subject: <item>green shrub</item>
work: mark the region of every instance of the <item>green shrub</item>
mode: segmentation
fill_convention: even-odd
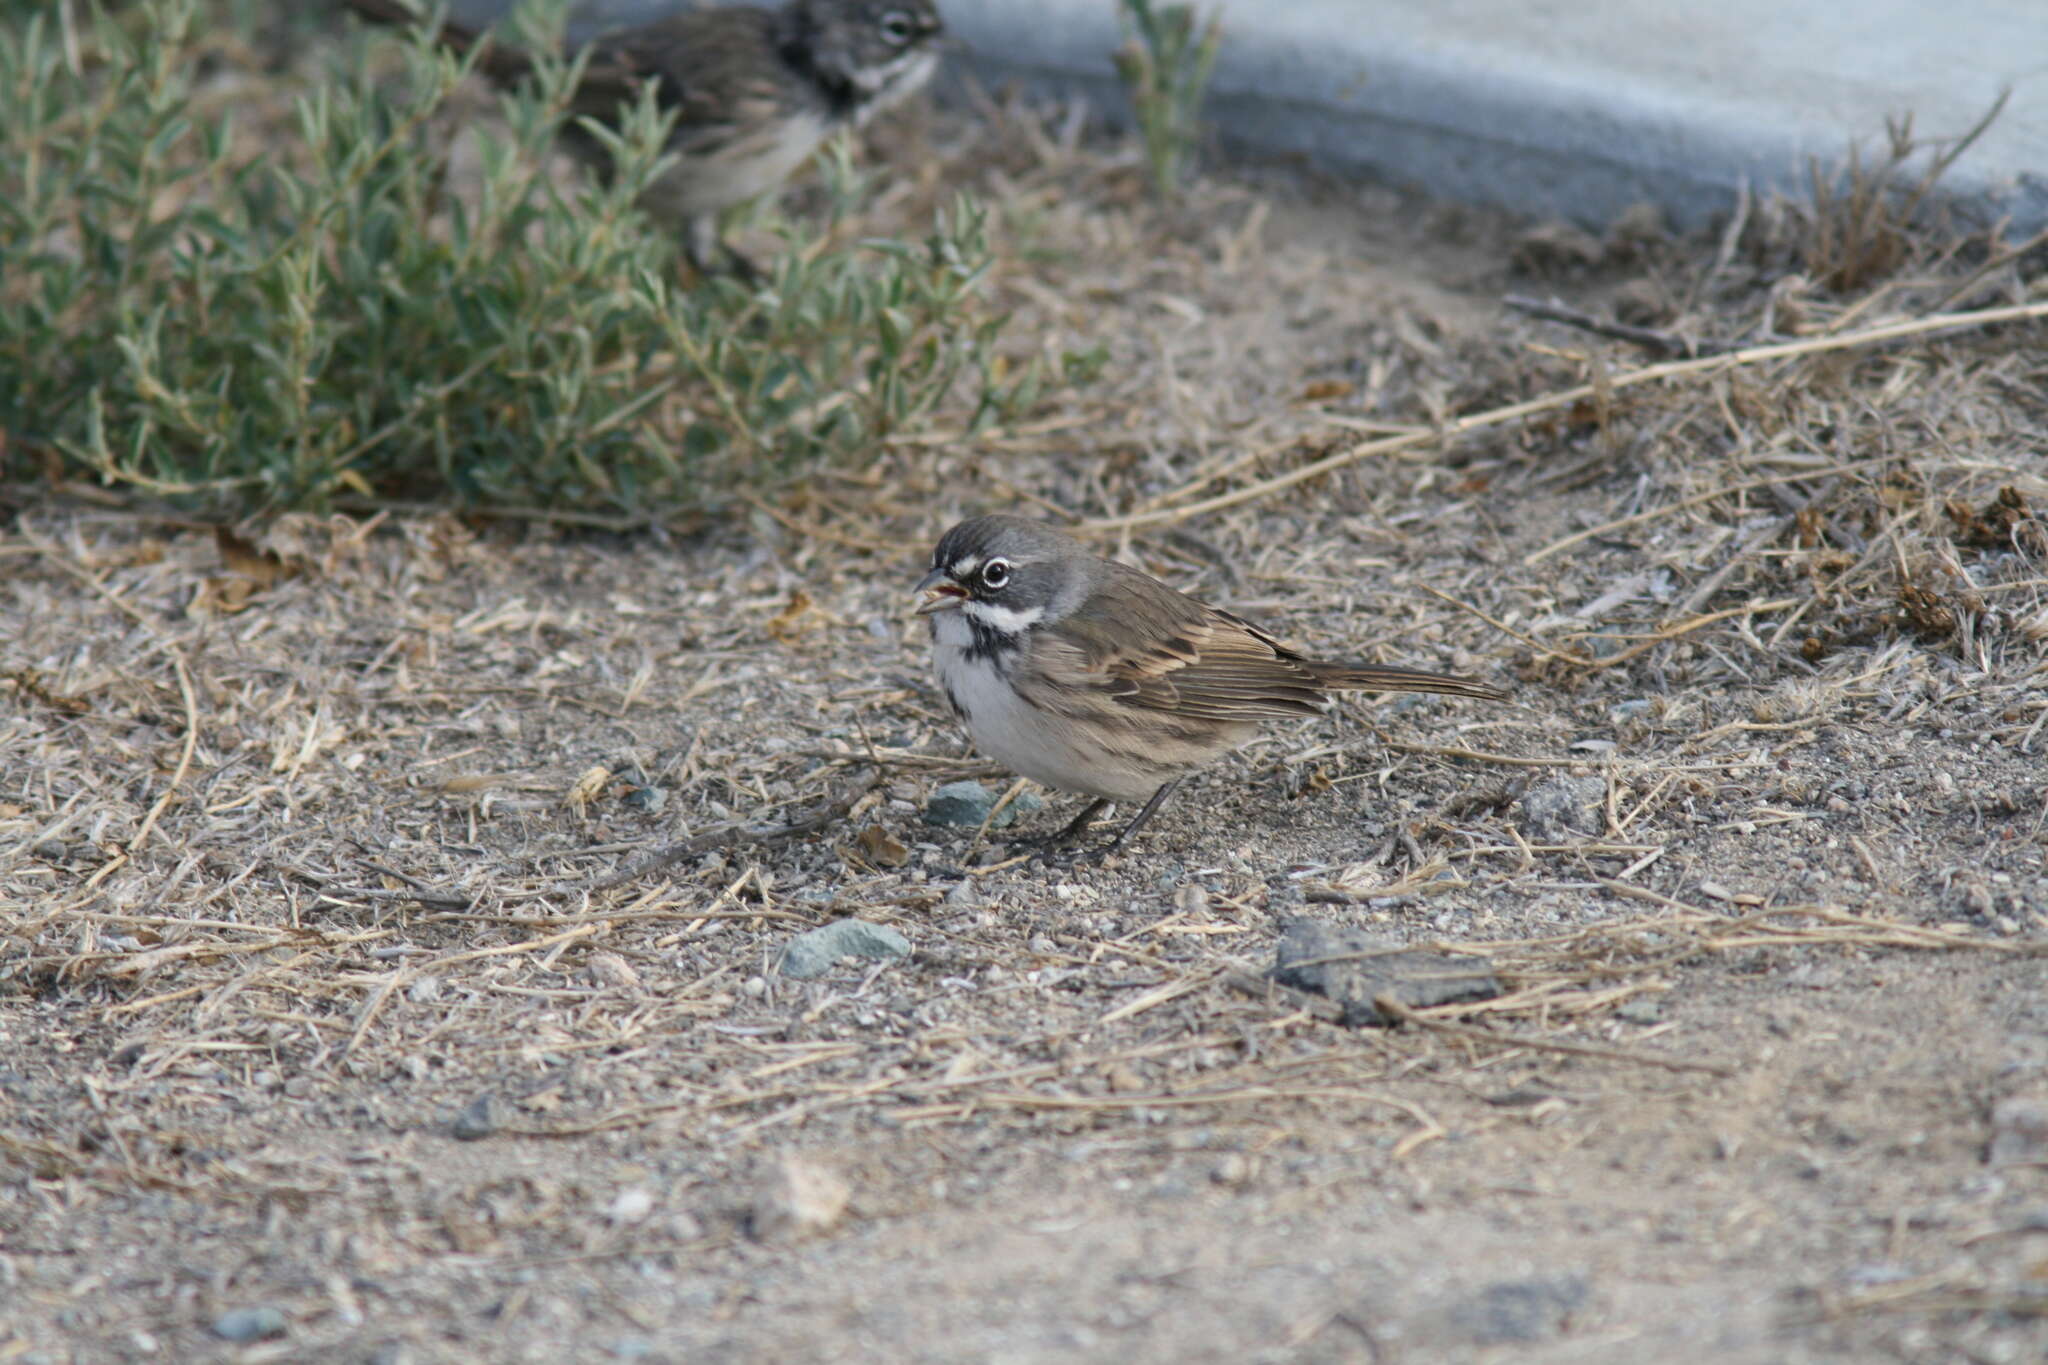
[[[1198,149],[1201,136],[1200,108],[1220,48],[1221,22],[1213,13],[1204,24],[1192,4],[1154,5],[1151,0],[1118,0],[1125,41],[1112,58],[1131,99],[1156,192],[1167,200],[1176,196]]]
[[[458,198],[446,192],[447,160],[433,117],[463,77],[460,64],[414,39],[357,40],[259,147],[219,99],[195,87],[214,23],[198,0],[148,0],[115,14],[95,7],[68,32],[48,5],[10,6],[0,36],[0,431],[107,483],[217,514],[388,498],[503,506],[638,511],[705,499],[737,477],[759,484],[821,458],[851,457],[941,409],[967,426],[1006,419],[1038,393],[1035,362],[1003,378],[996,347],[1004,318],[988,313],[977,288],[992,259],[981,209],[963,198],[939,216],[926,240],[821,247],[862,197],[843,150],[832,160],[829,222],[783,229],[789,247],[762,291],[719,279],[692,290],[677,284],[676,240],[631,207],[661,161],[662,120],[649,101],[616,139],[617,174],[560,183],[544,171],[575,71],[547,62],[535,91],[504,99],[505,120],[479,133],[482,189]],[[378,78],[372,56],[403,51],[403,79]]]

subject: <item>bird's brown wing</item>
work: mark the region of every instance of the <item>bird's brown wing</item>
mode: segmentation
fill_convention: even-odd
[[[1091,596],[1087,608],[1046,628],[1053,639],[1069,651],[1074,664],[1101,683],[1111,699],[1129,706],[1227,722],[1319,714],[1325,708],[1322,688],[1308,663],[1247,622],[1198,602],[1122,566],[1113,566]]]
[[[710,155],[747,130],[775,123],[787,100],[781,88],[789,76],[776,65],[775,13],[755,8],[730,8],[690,12],[595,40],[571,109],[611,126],[651,81],[660,108],[676,113],[675,147],[687,154]]]
[[[1414,691],[1500,700],[1508,694],[1488,684],[1454,675],[1394,666],[1329,662],[1305,658],[1247,621],[1179,593],[1129,568],[1113,565],[1090,599],[1089,608],[1054,625],[1051,632],[1074,651],[1078,665],[1103,680],[1112,698],[1133,706],[1227,721],[1319,714],[1331,690]]]
[[[660,108],[677,112],[677,150],[708,155],[741,130],[772,122],[778,109],[776,14],[759,8],[731,8],[684,12],[662,20],[598,37],[590,43],[584,73],[570,99],[571,112],[613,128],[651,82]],[[434,41],[463,56],[479,48],[478,69],[501,87],[516,87],[533,76],[532,58],[515,47],[451,22],[434,31]],[[413,0],[342,0],[349,9],[372,22],[396,26],[424,26],[423,5]]]

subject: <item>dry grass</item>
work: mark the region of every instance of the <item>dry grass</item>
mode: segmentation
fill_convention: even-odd
[[[1950,981],[2033,984],[2048,914],[2048,739],[2048,420],[2036,257],[1918,242],[1896,272],[1849,296],[1774,273],[1764,247],[1615,239],[1596,263],[1532,282],[1726,353],[1640,369],[1633,347],[1504,315],[1511,230],[1441,210],[1200,182],[1177,210],[1150,205],[1135,152],[1083,146],[1072,121],[990,101],[978,122],[892,129],[906,174],[861,231],[899,231],[962,180],[1000,206],[999,298],[1052,349],[1110,343],[1106,378],[1011,431],[904,437],[876,464],[744,506],[728,526],[634,536],[394,513],[371,521],[285,518],[238,536],[75,503],[22,503],[0,541],[0,845],[2,1065],[0,1251],[21,1305],[0,1349],[49,1339],[126,1352],[136,1332],[192,1356],[219,1311],[256,1301],[284,1309],[298,1354],[399,1343],[422,1359],[549,1348],[582,1358],[622,1331],[684,1354],[803,1352],[826,1319],[734,1317],[756,1276],[834,1274],[859,1287],[866,1238],[955,1214],[1037,1208],[1125,1166],[1149,1179],[1188,1150],[1235,1153],[1250,1191],[1290,1142],[1328,1158],[1300,1181],[1506,1183],[1477,1166],[1558,1125],[1598,1149],[1579,1102],[1594,1087],[1735,1132],[1771,1044],[1760,1020],[1818,972],[1881,972],[1920,1010]],[[1131,854],[1099,872],[1047,874],[917,818],[927,788],[980,766],[941,714],[901,600],[921,548],[957,512],[1034,506],[1099,532],[1108,547],[1319,649],[1515,675],[1519,702],[1498,712],[1428,700],[1274,734],[1188,792]],[[1338,1029],[1320,1001],[1261,984],[1280,923],[1306,913],[1489,959],[1508,993],[1381,1032]],[[1897,1259],[1948,1262],[1920,1299],[1827,1289],[1810,1349],[1912,1354],[1906,1318],[1968,1339],[2026,1343],[2012,1248],[1900,1225]],[[751,1242],[747,1195],[761,1161],[798,1146],[852,1173],[858,1234],[801,1256]],[[773,969],[791,934],[851,914],[901,929],[915,956],[798,984]],[[1579,824],[1543,827],[1522,803],[1558,779],[1592,782]],[[1849,1272],[1802,1233],[1747,1263],[1780,1275]],[[1912,1112],[1959,1150],[1977,1115],[1930,1104]],[[989,1343],[906,1327],[905,1354]],[[1824,997],[1845,1022],[1879,1006],[1847,985]],[[1809,1199],[1791,1175],[1762,1198]]]

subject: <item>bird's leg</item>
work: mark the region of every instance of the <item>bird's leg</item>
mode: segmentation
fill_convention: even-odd
[[[732,275],[741,283],[749,287],[756,287],[766,283],[767,275],[755,261],[730,245],[721,243],[726,265]]]
[[[1097,857],[1107,856],[1121,848],[1132,835],[1145,825],[1178,787],[1183,779],[1175,778],[1161,785],[1132,820],[1106,845],[1096,853]]]
[[[1139,811],[1111,841],[1099,848],[1075,855],[1072,861],[1093,860],[1103,858],[1113,854],[1157,812],[1183,780],[1176,778],[1161,785]],[[1088,820],[1107,802],[1096,801],[1050,843],[1053,847],[1078,833]],[[1050,852],[1049,848],[1039,855],[1043,858]]]
[[[728,273],[744,285],[755,286],[765,281],[765,274],[755,262],[723,240],[720,230],[719,216],[716,212],[697,215],[689,220],[685,229],[684,255],[691,265],[704,279],[719,273]]]
[[[1051,835],[1019,840],[1018,842],[1035,845],[1047,850],[1056,848],[1070,841],[1083,832],[1103,808],[1111,804],[1107,798],[1100,798],[1090,802],[1078,815],[1059,831]]]
[[[720,273],[727,273],[744,285],[755,288],[766,281],[767,275],[754,261],[725,241],[720,230],[720,215],[715,212],[694,216],[685,226],[685,257],[702,278]]]

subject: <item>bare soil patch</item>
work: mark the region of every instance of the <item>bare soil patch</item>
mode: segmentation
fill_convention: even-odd
[[[0,555],[0,1355],[23,1360],[2034,1360],[2048,1348],[2048,1141],[2025,1105],[2048,1105],[2048,402],[2040,323],[1964,328],[1619,386],[1639,351],[1501,309],[1511,290],[1734,345],[1812,340],[1928,313],[2038,299],[2040,261],[1933,254],[1852,299],[1823,294],[1787,268],[1796,222],[1759,210],[1728,249],[1631,228],[1584,242],[1358,189],[1206,180],[1174,211],[1149,205],[1135,155],[1063,138],[1059,119],[994,107],[986,122],[899,124],[881,140],[903,174],[864,230],[913,233],[945,186],[967,183],[999,204],[1007,254],[993,285],[1050,346],[1109,345],[1106,372],[1023,427],[970,440],[946,426],[695,524],[623,534],[418,517],[279,521],[244,539],[73,499],[16,505]],[[1008,507],[1107,523],[1240,492],[1232,506],[1103,532],[1113,551],[1321,653],[1474,671],[1515,686],[1509,707],[1410,697],[1270,734],[1190,785],[1122,858],[1050,871],[920,817],[933,785],[981,774],[937,698],[907,596],[932,539],[959,514]],[[1301,917],[1487,957],[1506,994],[1389,1030],[1343,1028],[1302,997],[1257,988],[1285,923]],[[898,930],[913,953],[796,982],[775,969],[793,935],[851,914]],[[1281,491],[1256,486],[1373,439],[1584,384],[1590,394],[1519,421],[1353,460]],[[592,884],[686,837],[795,820],[851,790],[859,801],[811,836],[723,846],[611,887]],[[819,1208],[777,1196],[797,1160]]]

